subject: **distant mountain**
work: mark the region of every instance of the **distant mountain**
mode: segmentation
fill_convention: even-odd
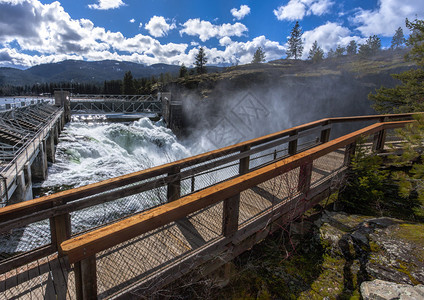
[[[67,60],[62,62],[46,64],[35,66],[25,70],[21,70],[12,68],[0,68],[0,86],[9,84],[12,85],[29,85],[38,83],[63,82],[71,82],[71,81],[83,83],[100,83],[106,80],[113,80],[122,79],[126,71],[131,71],[134,78],[150,77],[151,75],[157,76],[163,73],[170,73],[174,75],[178,74],[180,66],[176,65],[159,64],[155,64],[148,66],[130,62],[125,62],[109,60],[91,62],[75,60]],[[216,67],[209,67],[212,73],[223,69]]]

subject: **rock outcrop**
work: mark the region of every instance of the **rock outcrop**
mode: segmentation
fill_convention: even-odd
[[[356,287],[361,284],[361,291],[366,299],[417,299],[424,298],[423,290],[424,278],[424,225],[407,222],[391,218],[376,218],[364,216],[350,215],[338,212],[325,212],[322,218],[315,223],[319,228],[320,238],[327,252],[333,256],[342,258],[346,261],[344,269],[344,278],[355,278]],[[381,291],[384,291],[383,282],[392,288],[386,288],[388,295],[380,297]],[[409,295],[418,295],[411,298],[404,298]]]

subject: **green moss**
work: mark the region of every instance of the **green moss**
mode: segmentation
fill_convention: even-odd
[[[370,240],[369,243],[370,251],[373,252],[379,252],[381,251],[381,247],[375,242],[372,240]]]
[[[418,257],[420,261],[424,262],[424,224],[400,224],[397,230],[393,232],[394,237],[403,240],[408,243],[411,243],[414,247],[414,255]]]

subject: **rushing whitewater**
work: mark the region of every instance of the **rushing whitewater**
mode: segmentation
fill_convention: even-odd
[[[186,157],[191,155],[190,150],[178,142],[176,136],[161,121],[154,123],[147,118],[143,118],[128,125],[120,123],[98,123],[70,122],[60,136],[60,140],[56,152],[56,162],[49,167],[48,179],[41,184],[44,190],[52,191],[66,187],[76,187],[137,171]],[[93,207],[71,214],[72,222],[72,232],[76,233],[141,210],[159,204],[158,196],[153,193],[143,201],[133,197],[128,197]],[[45,220],[16,230],[7,235],[0,235],[0,253],[14,253],[29,250],[50,243],[49,221]]]
[[[42,183],[42,187],[51,188],[64,185],[76,187],[137,171],[186,157],[190,155],[190,151],[178,142],[174,134],[160,122],[154,123],[147,118],[143,118],[129,125],[118,123],[96,123],[74,122],[70,123],[64,132],[62,132],[56,152],[56,163],[49,168],[48,179]]]

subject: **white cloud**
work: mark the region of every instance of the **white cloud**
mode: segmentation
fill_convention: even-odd
[[[98,3],[96,4],[89,4],[88,7],[92,9],[103,10],[115,9],[125,5],[125,3],[121,0],[98,0]]]
[[[345,47],[351,40],[355,40],[357,42],[361,42],[364,40],[357,36],[352,35],[352,33],[349,29],[336,23],[328,22],[321,26],[317,27],[312,30],[304,32],[302,36],[302,39],[304,43],[304,49],[303,53],[302,58],[307,58],[309,52],[315,40],[318,44],[326,53],[331,49],[335,49],[339,45]]]
[[[330,9],[334,2],[330,0],[290,0],[287,5],[283,5],[279,7],[273,11],[278,20],[301,20],[304,16],[315,15],[320,16],[324,14],[329,13]]]
[[[199,39],[204,42],[214,37],[219,38],[227,36],[241,36],[248,31],[247,27],[245,25],[238,22],[233,24],[228,23],[220,25],[215,25],[207,21],[203,21],[198,18],[196,19],[190,19],[181,25],[184,27],[180,32],[181,36],[184,33],[191,36],[199,36]]]
[[[147,24],[145,25],[145,29],[149,31],[150,35],[154,36],[155,37],[161,37],[165,36],[168,32],[176,27],[175,23],[169,24],[168,24],[163,16],[153,16]]]
[[[48,4],[43,4],[36,0],[26,0],[15,4],[0,2],[0,48],[2,59],[0,63],[1,66],[13,64],[26,67],[42,63],[60,61],[66,59],[102,60],[107,59],[126,60],[148,64],[161,62],[166,63],[177,63],[186,56],[187,43],[178,44],[174,43],[162,44],[150,36],[138,35],[131,37],[125,37],[122,33],[107,31],[101,27],[96,27],[91,20],[83,19],[73,19],[68,15],[58,1]],[[26,51],[32,51],[34,55],[23,54]],[[18,50],[10,45],[19,45]]]
[[[141,28],[143,27],[143,23],[141,22],[140,22],[138,27]]]
[[[393,36],[397,28],[400,26],[405,28],[405,19],[407,18],[412,19],[424,17],[424,1],[420,0],[378,0],[379,6],[376,10],[366,10],[360,9],[351,20],[354,24],[359,25],[357,28],[363,35],[368,36],[376,34],[386,36]]]
[[[241,5],[239,10],[238,10],[235,8],[231,9],[231,14],[238,20],[239,20],[243,19],[246,15],[250,14],[250,7],[247,5]]]
[[[226,46],[232,43],[232,41],[230,37],[226,36],[224,37],[219,40],[219,44],[222,46]]]
[[[133,18],[134,19],[130,19],[129,22],[131,23],[135,23],[135,19]]]
[[[91,21],[87,19],[72,19],[58,1],[43,5],[39,0],[12,0],[7,2],[0,0],[0,66],[28,67],[44,63],[58,62],[67,59],[86,60],[90,61],[99,60],[110,60],[127,61],[149,65],[155,63],[180,64],[184,62],[186,66],[192,65],[199,46],[197,40],[191,44],[185,43],[171,43],[163,44],[152,36],[140,34],[132,36],[125,36],[120,32],[109,31],[102,27],[98,27]],[[246,42],[238,42],[232,41],[231,36],[240,36],[247,33],[247,29],[242,23],[214,25],[209,22],[197,20],[187,21],[182,30],[192,30],[186,33],[205,40],[214,37],[219,39],[221,49],[213,48],[204,48],[211,64],[220,64],[224,65],[250,62],[256,49],[260,46],[265,51],[267,61],[283,57],[285,48],[277,42],[266,39],[263,35]],[[199,30],[195,31],[190,25],[197,25]],[[206,33],[202,30],[211,30]]]
[[[208,59],[208,64],[217,65],[246,64],[251,62],[255,51],[260,47],[264,50],[266,60],[268,61],[282,58],[285,52],[285,47],[281,45],[277,42],[266,39],[265,36],[259,36],[250,41],[244,42],[233,42],[225,37],[220,40],[225,44],[225,50],[220,50],[216,48],[210,48],[204,47],[206,56]],[[185,65],[189,66],[193,64],[195,56],[198,52],[198,49],[192,48],[187,55],[187,61],[184,61]]]

